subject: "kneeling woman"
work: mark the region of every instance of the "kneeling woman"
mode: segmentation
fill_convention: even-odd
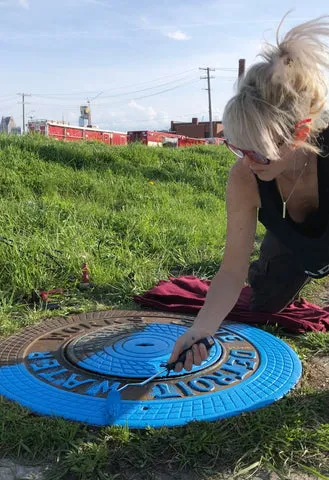
[[[268,46],[263,55],[263,61],[252,66],[238,85],[238,92],[226,105],[223,117],[224,142],[237,158],[230,172],[227,190],[227,233],[225,250],[221,267],[213,279],[203,307],[198,314],[191,328],[177,340],[169,362],[175,361],[182,350],[190,347],[184,366],[188,371],[194,364],[199,365],[208,355],[205,346],[194,344],[198,339],[214,334],[234,305],[247,277],[253,290],[251,309],[258,311],[279,312],[294,299],[302,287],[312,278],[321,278],[329,273],[329,119],[326,107],[327,86],[325,69],[329,67],[329,48],[320,38],[329,36],[329,17],[321,17],[293,28],[274,46]],[[267,231],[261,246],[259,260],[249,264],[254,245],[257,218],[266,227]],[[180,371],[184,365],[178,364],[175,371]]]

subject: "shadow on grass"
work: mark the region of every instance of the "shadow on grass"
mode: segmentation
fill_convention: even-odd
[[[134,302],[133,297],[134,295],[147,293],[148,289],[141,292],[136,292],[134,273],[133,272],[125,278],[121,285],[99,284],[95,284],[88,288],[80,290],[77,288],[68,301],[67,305],[73,305],[84,304],[85,302],[98,303],[106,306],[110,306],[117,309],[135,309],[139,310],[142,308]],[[157,285],[160,280],[167,280],[171,277],[175,277],[192,275],[204,279],[211,279],[216,273],[219,267],[219,263],[215,261],[204,261],[198,263],[186,265],[175,265],[168,268],[168,275],[164,275],[161,279],[155,280],[153,285],[150,286],[150,289]]]

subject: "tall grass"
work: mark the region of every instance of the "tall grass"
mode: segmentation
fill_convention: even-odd
[[[32,291],[61,287],[73,294],[81,276],[81,263],[86,257],[90,270],[90,279],[98,290],[102,289],[102,301],[108,304],[117,305],[129,302],[134,294],[150,288],[159,280],[172,274],[189,273],[204,276],[213,276],[219,265],[223,250],[225,235],[225,186],[232,157],[225,149],[211,146],[177,149],[150,148],[137,144],[128,146],[112,147],[97,143],[63,143],[37,136],[14,137],[0,136],[0,230],[0,319],[8,311],[9,305],[28,303]]]
[[[176,150],[144,147],[140,145],[113,147],[95,143],[62,143],[36,136],[14,137],[0,136],[0,322],[0,336],[8,334],[53,312],[47,312],[31,301],[31,292],[56,287],[65,288],[65,296],[60,300],[61,314],[90,309],[132,306],[132,296],[148,289],[161,279],[170,275],[195,274],[201,277],[211,277],[217,270],[222,257],[225,238],[225,188],[229,168],[234,158],[225,150],[215,146],[184,148]],[[130,432],[126,429],[108,428],[98,430],[59,419],[36,417],[18,405],[0,398],[0,454],[23,455],[35,460],[46,459],[59,467],[52,473],[55,479],[95,479],[128,478],[155,479],[162,468],[173,473],[187,468],[190,479],[194,471],[197,479],[216,479],[224,470],[234,471],[242,479],[252,478],[253,472],[263,467],[280,472],[299,468],[325,478],[329,470],[328,452],[329,446],[328,391],[320,392],[308,384],[273,406],[221,422],[188,425],[181,428]],[[305,341],[291,340],[293,347],[299,351],[304,361],[308,360],[313,352],[329,354],[329,336],[314,334],[305,337]],[[87,258],[94,289],[80,293],[78,286],[81,276],[81,264]],[[257,236],[256,249],[263,232],[260,226]]]

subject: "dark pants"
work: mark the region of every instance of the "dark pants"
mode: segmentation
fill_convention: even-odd
[[[260,254],[259,259],[250,264],[248,275],[248,281],[253,291],[251,302],[251,311],[262,311],[274,313],[280,312],[296,298],[303,287],[309,282],[311,278],[305,274],[303,270],[289,249],[283,245],[269,232],[267,232],[260,247]]]

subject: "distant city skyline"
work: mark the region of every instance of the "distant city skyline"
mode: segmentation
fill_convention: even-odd
[[[138,129],[170,129],[170,121],[191,121],[192,117],[208,121],[207,81],[199,79],[205,74],[198,67],[216,68],[211,81],[213,120],[221,120],[225,104],[234,93],[234,87],[238,74],[238,60],[245,57],[247,68],[256,61],[265,40],[273,42],[278,24],[288,10],[293,9],[283,24],[282,33],[297,24],[327,13],[329,9],[323,0],[315,4],[292,1],[288,4],[282,0],[269,4],[257,0],[225,2],[214,0],[203,2],[195,0],[167,1],[165,7],[147,0],[137,2],[102,0],[0,0],[0,39],[1,45],[0,116],[13,116],[17,125],[22,127],[22,110],[20,93],[32,94],[26,98],[26,123],[30,117],[69,122],[78,126],[81,105],[90,100],[92,109],[92,123],[102,128],[124,131]]]

